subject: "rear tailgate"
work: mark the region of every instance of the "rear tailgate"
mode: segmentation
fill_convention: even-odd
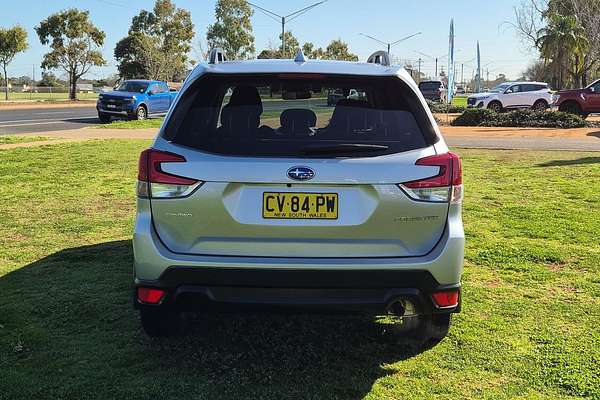
[[[381,157],[360,159],[306,160],[266,159],[260,161],[241,158],[203,155],[181,148],[177,151],[189,161],[182,163],[164,163],[163,170],[168,173],[200,180],[205,183],[188,197],[179,199],[152,199],[152,210],[156,231],[165,245],[174,252],[193,254],[286,257],[406,257],[426,254],[434,247],[444,230],[448,209],[448,203],[421,202],[410,199],[396,184],[436,175],[439,167],[415,166],[415,160],[435,153],[430,148]],[[329,219],[264,218],[265,193],[278,194],[281,201],[288,203],[296,196],[330,194],[336,197],[336,216],[329,215]],[[287,177],[287,170],[298,165],[310,167],[315,171],[315,177],[308,183],[296,183]]]

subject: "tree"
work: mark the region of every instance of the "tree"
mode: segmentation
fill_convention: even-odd
[[[118,42],[114,52],[115,58],[119,63],[118,67],[120,76],[125,79],[137,78],[166,80],[165,81],[175,80],[184,75],[188,67],[188,54],[192,47],[191,43],[194,35],[194,28],[189,11],[177,8],[170,0],[156,0],[153,11],[142,10],[138,15],[134,16],[127,36]]]
[[[0,63],[2,66],[4,75],[5,93],[5,99],[8,100],[8,86],[7,65],[14,59],[15,55],[26,50],[28,46],[27,41],[27,33],[23,27],[17,25],[12,28],[6,29],[0,28]]]
[[[542,60],[538,60],[528,66],[523,72],[520,80],[533,81],[546,82],[550,82],[552,79],[552,71],[549,65]]]
[[[349,52],[348,44],[339,39],[335,40],[332,40],[325,50],[325,58],[331,60],[339,60],[354,61],[358,61],[358,56],[354,54]]]
[[[225,51],[227,58],[233,60],[250,58],[255,53],[254,39],[250,17],[253,15],[253,11],[245,0],[218,0],[215,10],[216,22],[208,27],[206,37],[209,48],[221,48]]]
[[[285,52],[284,52],[281,44],[278,49],[279,57],[277,58],[289,59],[293,59],[300,48],[299,43],[297,39],[291,31],[285,31]],[[280,33],[279,38],[280,42],[283,40],[283,36]]]
[[[581,76],[582,63],[588,44],[584,29],[579,24],[577,20],[573,15],[553,14],[548,16],[549,22],[545,28],[539,30],[536,45],[540,50],[541,55],[545,61],[550,62],[555,73],[553,87],[560,89],[563,87],[564,79],[563,73],[565,70],[570,71],[575,78]]]
[[[302,47],[303,53],[310,59],[322,59],[325,57],[325,53],[323,49],[319,47],[320,48],[315,48],[313,43],[309,42],[306,42]]]
[[[52,15],[45,19],[35,29],[40,41],[44,45],[50,44],[51,51],[45,54],[41,65],[42,69],[62,69],[68,74],[70,87],[69,96],[70,100],[76,100],[77,96],[76,90],[77,80],[89,71],[92,66],[100,66],[105,65],[105,61],[98,48],[103,45],[106,34],[91,23],[88,11],[82,11],[72,8]]]
[[[60,82],[58,78],[51,72],[47,71],[43,71],[45,72],[42,72],[42,78],[41,80],[38,84],[38,86],[45,87],[55,87],[60,86]]]
[[[549,30],[564,29],[570,24],[578,37],[574,48],[557,47],[553,50],[561,50],[561,54],[555,54],[550,58],[540,55],[553,71],[553,84],[561,87],[565,85],[579,86],[587,84],[587,75],[598,69],[600,62],[600,0],[522,0],[519,6],[515,7],[515,15],[514,22],[510,23],[526,45],[536,48],[542,54],[541,44],[548,41],[540,39],[540,35],[549,33]],[[562,17],[560,28],[556,19]],[[573,45],[573,41],[567,38],[566,39]],[[581,47],[585,47],[585,51],[581,51]],[[552,48],[545,51],[553,52]],[[586,44],[583,38],[587,40]]]

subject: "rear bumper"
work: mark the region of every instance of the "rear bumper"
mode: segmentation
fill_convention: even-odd
[[[158,305],[141,304],[134,295],[134,302],[137,308],[165,308],[181,310],[238,310],[242,309],[263,310],[271,310],[280,308],[310,310],[371,311],[377,313],[385,313],[391,304],[397,301],[410,301],[415,307],[417,314],[451,313],[460,311],[460,305],[448,308],[438,308],[432,300],[432,293],[436,292],[461,289],[459,284],[447,285],[440,285],[429,272],[412,270],[391,271],[381,270],[360,271],[350,270],[262,270],[205,268],[194,268],[174,266],[166,270],[157,281],[149,282],[136,280],[136,287],[148,287],[166,290],[166,294]]]

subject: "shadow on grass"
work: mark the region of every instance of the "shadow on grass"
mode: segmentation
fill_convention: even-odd
[[[583,158],[575,159],[557,160],[553,160],[548,162],[542,163],[537,165],[537,167],[564,166],[580,165],[593,164],[600,163],[600,157],[585,157]]]
[[[361,398],[370,391],[374,381],[396,371],[390,364],[418,355],[421,349],[406,340],[389,325],[370,316],[328,315],[229,314],[193,315],[185,335],[180,337],[160,340],[147,338],[140,329],[138,317],[131,304],[133,259],[130,241],[118,241],[60,251],[0,278],[0,290],[4,298],[0,306],[0,342],[12,343],[17,336],[23,341],[23,350],[8,355],[7,364],[19,366],[9,372],[5,389],[31,387],[28,397],[38,393],[96,398],[108,394],[122,397],[134,390],[132,398],[151,396],[158,386],[165,393],[186,388],[186,397],[203,394],[210,398]],[[92,393],[86,391],[90,385],[100,383]],[[12,398],[20,398],[27,392],[19,391]]]

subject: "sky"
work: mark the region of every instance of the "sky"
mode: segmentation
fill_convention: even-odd
[[[461,67],[464,63],[464,79],[471,77],[475,68],[476,41],[481,43],[483,78],[495,78],[500,72],[514,79],[537,57],[534,51],[526,48],[506,22],[513,20],[513,8],[521,0],[506,0],[491,2],[476,0],[434,0],[424,1],[392,0],[330,0],[292,21],[286,26],[298,39],[301,44],[310,41],[318,47],[325,47],[331,40],[340,38],[348,43],[351,51],[364,61],[372,52],[385,47],[359,34],[363,33],[390,43],[418,32],[423,33],[392,47],[392,57],[403,60],[410,60],[417,66],[418,58],[422,59],[421,70],[428,75],[434,75],[435,63],[432,58],[447,56],[450,18],[455,20],[455,42],[457,66],[457,81],[461,79]],[[43,19],[55,12],[71,7],[88,10],[94,24],[106,32],[106,40],[102,50],[108,66],[93,68],[86,77],[92,79],[105,77],[116,72],[116,62],[113,57],[114,45],[127,34],[132,17],[143,9],[152,10],[154,0],[3,0],[1,27],[5,28],[18,24],[26,28],[29,35],[29,49],[16,57],[8,69],[9,76],[35,75],[37,80],[41,75],[40,63],[47,47],[41,45],[33,28]],[[216,0],[173,0],[176,5],[191,12],[196,34],[193,45],[197,48],[200,40],[204,41],[207,26],[214,22],[214,9]],[[271,44],[278,45],[281,25],[257,10],[252,18],[257,53]],[[286,15],[311,4],[317,0],[252,0],[256,4],[280,15]],[[445,58],[439,64],[447,71],[447,62]],[[197,59],[197,52],[189,55]],[[426,53],[430,58],[416,52]]]

